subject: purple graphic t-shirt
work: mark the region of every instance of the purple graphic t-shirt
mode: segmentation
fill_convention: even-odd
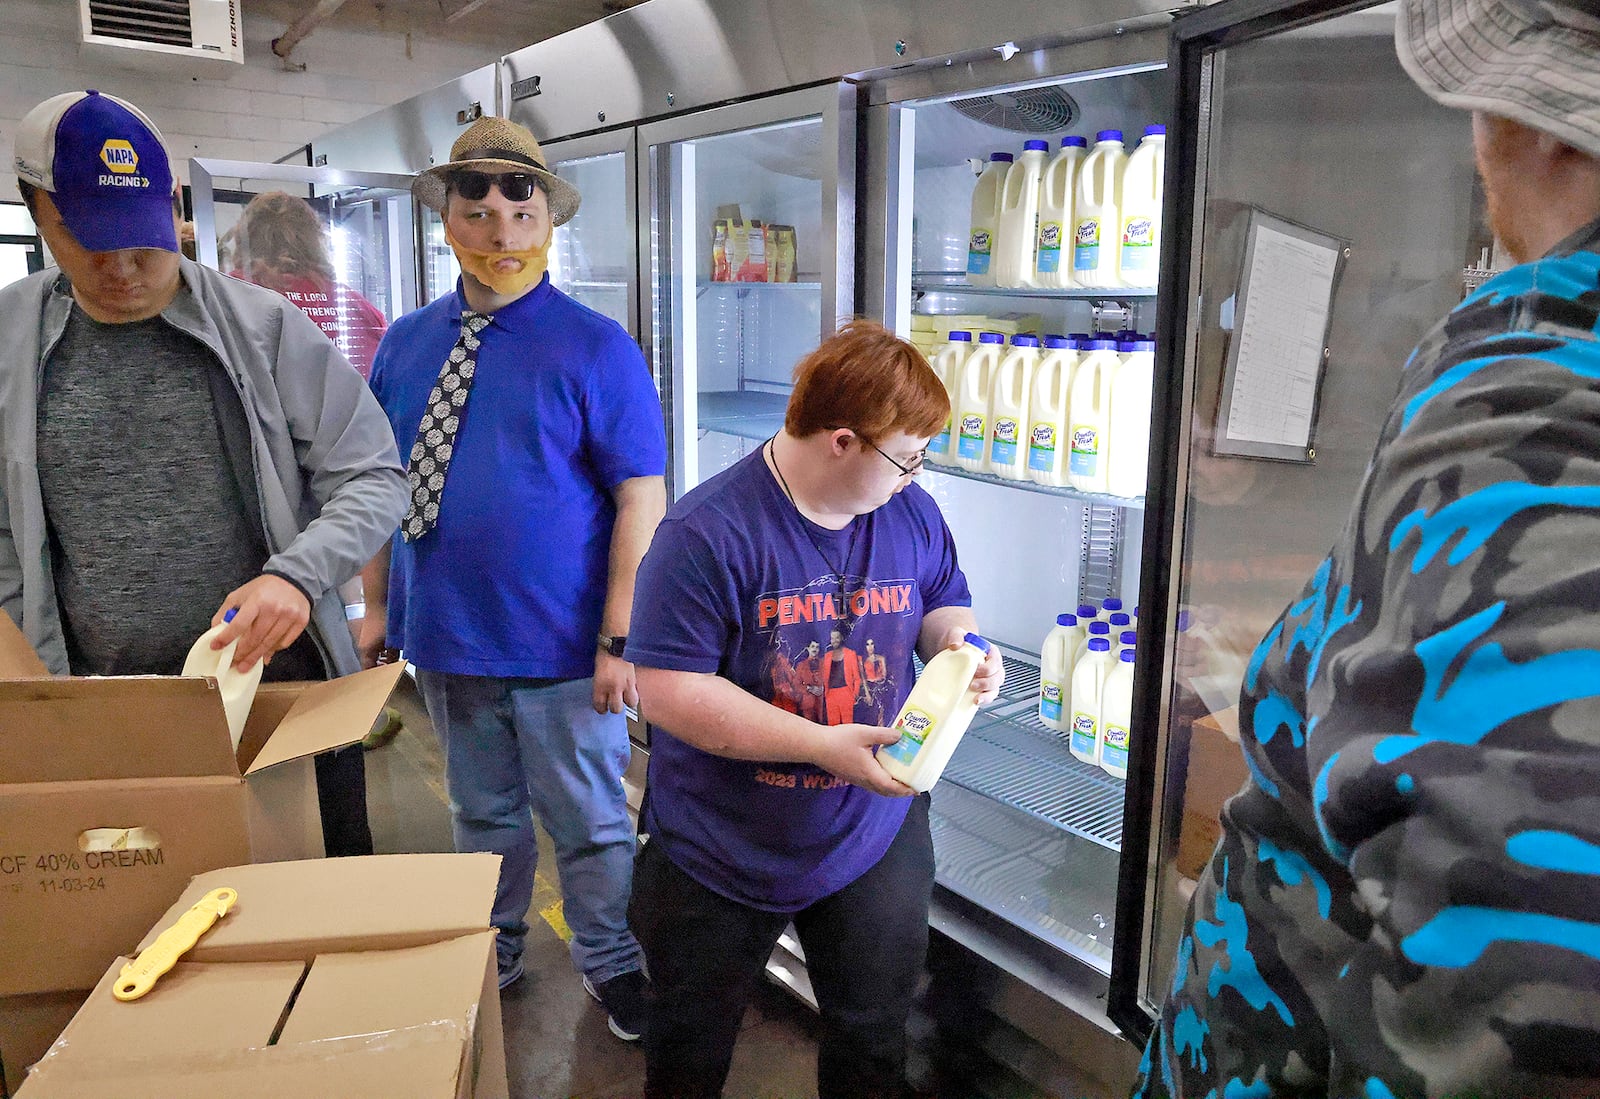
[[[914,483],[841,531],[829,531],[799,516],[757,451],[683,497],[663,521],[640,568],[626,657],[646,667],[720,675],[771,704],[821,724],[890,724],[914,681],[913,655],[924,614],[941,607],[971,605],[950,533],[932,498]],[[675,864],[706,887],[746,905],[776,912],[796,912],[850,884],[880,859],[903,821],[910,799],[885,797],[854,787],[811,765],[741,761],[710,755],[656,727],[652,731],[645,827]]]

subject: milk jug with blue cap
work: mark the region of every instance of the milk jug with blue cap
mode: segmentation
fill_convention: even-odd
[[[1085,630],[1074,613],[1064,613],[1057,616],[1056,625],[1047,635],[1042,646],[1041,657],[1039,712],[1041,722],[1049,728],[1068,732],[1071,712],[1071,676],[1076,655]]]
[[[1000,362],[991,385],[989,443],[989,472],[1006,479],[1023,480],[1027,478],[1028,443],[1026,436],[1031,384],[1039,359],[1039,338],[1030,334],[1020,334],[1013,337],[1011,350]]]
[[[1119,130],[1109,129],[1098,132],[1096,144],[1080,169],[1073,216],[1075,222],[1073,276],[1076,285],[1087,288],[1109,288],[1118,286],[1120,210],[1123,176],[1127,158],[1123,146],[1123,133]]]
[[[1160,248],[1164,169],[1165,127],[1160,125],[1145,126],[1143,138],[1128,160],[1124,172],[1121,193],[1121,225],[1118,275],[1122,284],[1129,287],[1147,288],[1156,286]]]
[[[979,706],[971,683],[991,648],[990,643],[977,634],[967,633],[960,647],[941,650],[926,665],[892,725],[900,734],[899,740],[878,750],[877,758],[888,774],[922,794],[934,785],[953,754]]]
[[[1036,285],[1042,288],[1062,289],[1073,286],[1072,274],[1073,256],[1073,209],[1079,169],[1088,152],[1086,139],[1076,136],[1062,138],[1060,152],[1046,165],[1040,184],[1038,239],[1036,253]]]
[[[954,423],[956,451],[955,464],[971,472],[981,472],[986,468],[987,460],[989,398],[992,381],[1004,351],[1005,338],[1001,333],[984,332],[979,335],[978,346],[966,360],[962,368]]]
[[[1136,336],[1117,345],[1121,360],[1113,373],[1110,396],[1109,439],[1107,450],[1107,490],[1116,496],[1139,497],[1146,493],[1152,409],[1155,341],[1148,336]]]
[[[1048,154],[1048,141],[1034,139],[1025,141],[1023,153],[1016,159],[1007,172],[1002,193],[994,261],[997,286],[1011,288],[1032,287],[1036,281],[1036,248],[1039,214],[1040,184]]]
[[[951,330],[946,343],[929,363],[944,386],[951,407],[943,428],[930,441],[927,448],[927,461],[949,464],[953,448],[952,430],[962,369],[972,347],[971,332],[962,330]]]
[[[1027,476],[1033,483],[1055,487],[1066,486],[1067,432],[1067,415],[1072,373],[1078,358],[1077,341],[1069,336],[1049,335],[1044,338],[1044,348],[1030,389]]]
[[[1085,492],[1107,492],[1106,452],[1111,412],[1111,386],[1120,362],[1114,339],[1097,338],[1090,341],[1074,372],[1069,402],[1069,435],[1068,482],[1073,487]]]
[[[1013,160],[1012,153],[994,152],[975,186],[972,199],[968,257],[966,270],[968,283],[972,285],[995,285],[995,270],[993,260],[995,238],[999,225],[1000,202],[1006,174]]]
[[[1102,726],[1102,701],[1106,679],[1112,669],[1114,660],[1109,639],[1104,636],[1091,636],[1074,669],[1071,700],[1071,725],[1069,733],[1069,750],[1074,757],[1090,765],[1099,766],[1101,762]],[[1105,627],[1104,622],[1094,626]]]

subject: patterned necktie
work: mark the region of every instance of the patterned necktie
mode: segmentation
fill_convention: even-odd
[[[460,336],[449,355],[429,396],[410,455],[408,477],[410,504],[401,529],[403,540],[413,543],[437,526],[442,492],[453,449],[475,373],[476,353],[480,343],[478,335],[490,322],[489,316],[468,310],[462,313]]]

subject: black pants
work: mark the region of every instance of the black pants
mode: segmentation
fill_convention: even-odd
[[[314,756],[319,808],[326,855],[336,857],[374,854],[374,845],[368,819],[363,746],[359,743],[344,748]]]
[[[793,915],[821,1012],[823,1031],[819,1045],[818,1088],[820,1099],[874,1099],[905,1094],[906,1024],[926,954],[934,866],[926,794],[915,797],[902,828],[881,860],[855,883]],[[792,917],[747,907],[705,888],[672,864],[656,842],[645,845],[635,869],[629,922],[644,950],[652,992],[645,1042],[647,1099],[693,1099],[721,1096],[743,1014],[778,938]]]

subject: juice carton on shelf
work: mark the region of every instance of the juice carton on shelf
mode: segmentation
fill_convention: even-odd
[[[1108,492],[1120,496],[1135,497],[1144,495],[1146,490],[1153,395],[1154,340],[1142,336],[1118,344],[1121,361],[1114,373],[1111,385],[1107,483]]]
[[[992,646],[979,635],[968,633],[959,649],[943,649],[928,662],[901,709],[892,728],[902,733],[898,741],[879,750],[877,757],[886,772],[918,792],[926,792],[935,784],[976,712],[978,703],[970,684]]]
[[[1072,713],[1069,745],[1072,755],[1083,762],[1096,766],[1100,765],[1103,736],[1102,717],[1102,700],[1106,679],[1114,664],[1109,642],[1104,636],[1091,636],[1073,671],[1071,703]]]
[[[975,185],[972,199],[967,266],[967,282],[972,285],[995,285],[995,272],[993,264],[995,237],[999,224],[1000,203],[1005,175],[1013,161],[1011,153],[995,152]]]
[[[1131,739],[1130,733],[1134,666],[1134,650],[1125,647],[1117,656],[1117,660],[1107,673],[1103,685],[1101,705],[1101,748],[1099,766],[1109,774],[1120,779],[1126,779]]]
[[[734,282],[766,282],[767,276],[764,227],[759,220],[746,221],[731,222],[730,233],[729,260]]]
[[[1027,475],[1028,444],[1025,436],[1032,378],[1039,359],[1039,338],[1028,333],[1013,337],[1011,349],[1000,362],[991,381],[989,410],[988,453],[989,471],[998,476],[1013,480],[1025,480]]]
[[[1072,487],[1088,492],[1107,492],[1107,437],[1110,426],[1111,385],[1120,362],[1114,340],[1098,338],[1087,341],[1084,354],[1074,372],[1069,402],[1069,437],[1068,482]]]
[[[1027,476],[1037,484],[1060,487],[1067,483],[1067,414],[1072,372],[1078,356],[1076,341],[1068,337],[1046,336],[1043,341],[1045,349],[1035,371],[1029,399]]]
[[[1124,286],[1147,288],[1157,285],[1163,194],[1165,127],[1159,124],[1145,127],[1143,138],[1127,162],[1122,183],[1120,250],[1118,272],[1120,281]]]
[[[730,225],[728,219],[719,219],[714,222],[711,255],[711,270],[710,279],[714,282],[731,282],[731,277],[728,254],[728,244]]]
[[[1095,146],[1080,168],[1073,215],[1075,221],[1073,279],[1078,286],[1089,288],[1119,287],[1118,275],[1121,192],[1126,161],[1121,130],[1100,130]]]
[[[1040,183],[1039,218],[1036,252],[1036,285],[1045,288],[1068,288],[1072,286],[1072,242],[1074,229],[1072,213],[1079,169],[1087,153],[1087,142],[1083,137],[1069,136],[1062,140],[1060,152],[1046,164]]]
[[[986,454],[989,390],[1004,349],[1004,336],[993,332],[984,332],[979,334],[979,344],[963,365],[958,392],[954,424],[957,433],[955,461],[958,466],[971,472],[982,472],[986,465]]]
[[[1008,169],[1001,195],[998,225],[992,261],[996,286],[1012,288],[1028,287],[1035,284],[1039,186],[1048,152],[1048,141],[1026,140],[1023,152]]]
[[[1056,625],[1045,638],[1041,654],[1039,713],[1041,720],[1047,727],[1061,731],[1070,731],[1071,703],[1071,677],[1077,649],[1081,643],[1083,628],[1074,614],[1064,613],[1057,616]]]
[[[951,330],[948,341],[929,362],[943,384],[951,405],[951,410],[941,431],[930,440],[927,450],[927,460],[948,465],[952,460],[952,426],[954,420],[962,369],[971,351],[972,337],[969,331]]]

